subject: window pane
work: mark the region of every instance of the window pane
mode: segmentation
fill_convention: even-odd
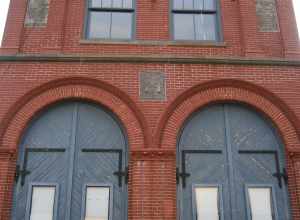
[[[217,40],[216,25],[216,15],[214,14],[202,14],[198,15],[195,15],[196,36],[196,40],[208,40],[213,41]]]
[[[203,0],[204,2],[204,4],[203,9],[208,10],[216,10],[216,0]]]
[[[183,0],[173,0],[173,9],[183,9]]]
[[[194,9],[202,10],[203,8],[204,0],[194,0]]]
[[[101,7],[101,0],[90,0],[91,4],[90,7]]]
[[[123,0],[123,8],[133,8],[133,0]]]
[[[184,0],[184,9],[193,9],[193,0]]]
[[[199,187],[195,189],[196,197],[197,219],[212,220],[219,220],[218,200],[218,188],[216,187]]]
[[[273,220],[272,215],[271,195],[271,189],[269,188],[248,188],[250,203],[252,220]]]
[[[131,31],[132,23],[132,13],[112,13],[112,27],[111,38],[120,39],[130,39],[131,37],[132,29]]]
[[[40,187],[34,186],[32,190],[32,196],[31,207],[30,220],[42,220],[40,219],[47,220],[53,220],[54,207],[55,199],[55,187]]]
[[[90,0],[91,2],[90,7],[109,8],[133,8],[133,0]]]
[[[122,8],[123,7],[122,3],[123,5],[122,0],[113,0],[113,7],[116,8]]]
[[[110,192],[110,188],[108,187],[87,187],[86,196],[86,203],[85,220],[108,220],[109,218],[109,210]]]
[[[111,8],[112,6],[112,0],[102,0],[102,8]]]
[[[194,40],[194,28],[193,15],[189,14],[174,14],[174,38],[177,40]]]
[[[111,13],[107,12],[90,12],[90,18],[88,30],[88,38],[109,38],[110,36],[110,29],[111,17]]]

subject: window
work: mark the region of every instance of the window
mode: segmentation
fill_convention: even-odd
[[[85,196],[85,216],[83,220],[111,220],[110,216],[111,194],[111,187],[107,186],[88,186],[86,187]]]
[[[48,220],[53,220],[54,218],[54,213],[55,195],[56,187],[54,186],[33,186],[32,189],[31,201],[30,220],[41,220],[39,219]]]
[[[211,41],[219,41],[219,33],[218,26],[219,24],[218,19],[217,0],[173,0],[172,12],[173,18],[173,36],[174,40],[188,40]]]
[[[248,188],[249,203],[250,203],[251,220],[273,220],[272,198],[271,192],[272,194],[272,192],[271,188],[256,188]]]
[[[134,0],[89,0],[88,5],[88,17],[86,33],[86,37],[89,39],[131,39],[133,35],[134,6]]]
[[[220,219],[219,202],[219,188],[217,187],[196,187],[195,190],[196,209],[197,211],[196,215],[196,219],[201,219],[218,220]]]

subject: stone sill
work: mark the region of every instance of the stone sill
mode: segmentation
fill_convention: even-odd
[[[214,56],[206,57],[195,57],[179,56],[147,55],[99,55],[77,54],[78,55],[70,54],[26,54],[4,55],[0,55],[0,63],[5,62],[82,62],[89,62],[98,63],[102,62],[119,63],[163,63],[186,64],[218,64],[225,65],[223,64],[232,65],[251,65],[274,66],[287,66],[300,67],[300,60],[296,59],[255,58],[239,57],[218,57]]]
[[[111,45],[130,45],[151,46],[173,46],[192,47],[227,47],[227,44],[224,42],[203,41],[167,41],[161,40],[161,41],[141,40],[91,40],[83,39],[79,41],[80,44],[84,44]]]

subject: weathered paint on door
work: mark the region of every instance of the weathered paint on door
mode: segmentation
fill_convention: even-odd
[[[53,185],[57,186],[56,191],[57,195],[56,208],[53,220],[79,220],[84,219],[85,205],[84,191],[88,185],[110,186],[112,191],[110,214],[110,219],[118,219],[123,220],[127,219],[127,189],[126,180],[127,146],[126,138],[120,125],[114,117],[114,116],[104,109],[94,104],[78,102],[67,102],[50,108],[33,121],[26,131],[22,139],[19,150],[18,164],[20,167],[14,190],[14,195],[12,220],[28,220],[30,215],[30,205],[31,201],[30,188],[33,185]]]
[[[181,220],[192,219],[197,220],[197,211],[194,191],[194,187],[201,186],[215,186],[219,188],[219,219],[228,220],[251,220],[251,214],[248,193],[248,187],[263,187],[272,188],[272,216],[274,220],[290,220],[288,196],[286,184],[284,152],[282,144],[270,122],[266,120],[253,110],[245,106],[236,104],[219,104],[206,107],[192,115],[183,128],[178,144],[178,159],[177,157],[178,169],[177,175],[178,183],[178,216]]]

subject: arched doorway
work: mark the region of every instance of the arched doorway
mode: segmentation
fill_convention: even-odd
[[[19,148],[17,175],[14,192],[12,220],[61,220],[118,219],[127,220],[127,173],[126,168],[128,155],[127,146],[127,139],[122,127],[114,115],[100,106],[90,103],[71,101],[52,106],[35,118],[23,135]]]
[[[191,116],[182,129],[178,142],[177,162],[178,202],[178,215],[179,219],[199,220],[203,219],[218,220],[275,220],[290,219],[287,186],[287,176],[285,170],[284,148],[276,132],[271,123],[247,106],[236,104],[215,104],[202,109]]]

